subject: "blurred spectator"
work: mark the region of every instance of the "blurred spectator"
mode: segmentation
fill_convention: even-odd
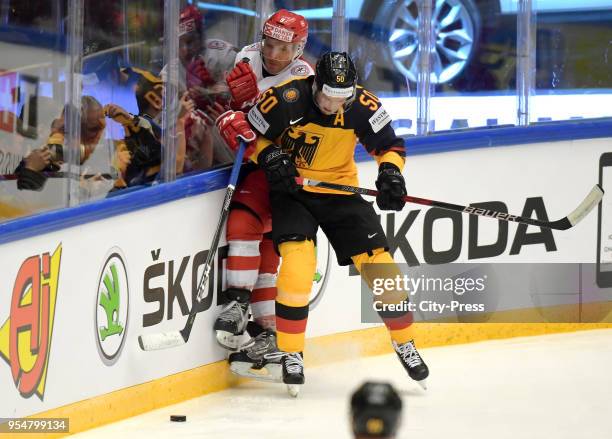
[[[179,58],[165,66],[160,74],[166,82],[169,68],[177,68],[178,76],[179,94],[182,95],[186,91],[195,105],[195,111],[185,121],[186,150],[184,172],[198,171],[233,161],[233,155],[220,138],[214,126],[215,119],[228,109],[230,94],[224,78],[233,67],[237,49],[228,42],[218,39],[205,39],[204,26],[204,19],[197,7],[190,5],[181,10],[179,26]]]
[[[152,182],[158,174],[161,163],[161,113],[162,109],[163,85],[161,78],[148,71],[132,68],[128,68],[121,71],[133,84],[133,88],[138,108],[138,115],[133,115],[122,107],[115,104],[109,104],[104,107],[104,111],[107,116],[122,125],[124,129],[124,137],[122,141],[117,142],[117,167],[121,173],[121,177],[115,188],[140,185]]]
[[[148,71],[134,68],[123,69],[122,73],[136,79],[134,86],[134,91],[138,107],[138,115],[133,115],[120,106],[115,104],[105,105],[104,110],[106,115],[122,125],[124,129],[124,140],[117,143],[117,152],[115,165],[122,175],[115,188],[127,187],[151,183],[157,176],[161,167],[162,147],[161,115],[164,86],[161,78]],[[177,139],[177,150],[176,173],[181,174],[185,163],[185,127],[188,115],[192,113],[195,107],[188,95],[184,93],[181,99],[176,129]]]
[[[48,135],[51,124],[57,114],[61,111],[62,105],[50,98],[36,95],[31,95],[22,105],[17,117],[10,111],[0,111],[0,120],[9,120],[7,126],[11,127],[14,123],[15,129],[14,133],[2,130],[0,137],[0,156],[3,160],[0,169],[1,179],[12,180],[14,176],[13,171],[22,159],[27,156],[35,148],[40,147]]]
[[[390,439],[395,438],[401,421],[402,401],[395,389],[389,383],[381,382],[364,382],[353,394],[351,398],[351,422],[353,434],[356,439],[375,438],[385,438]]]
[[[182,91],[188,89],[194,93],[202,92],[204,100],[209,93],[220,94],[225,91],[225,97],[229,100],[229,95],[224,81],[227,74],[232,68],[238,50],[228,42],[218,39],[205,39],[204,24],[204,19],[197,7],[190,5],[181,10],[179,26],[179,58],[170,64],[170,66],[178,68],[179,87]],[[161,77],[166,81],[169,66],[162,68]],[[200,90],[192,90],[195,86]]]
[[[62,109],[62,105],[52,98],[38,95],[32,95],[22,107],[16,122],[16,131],[22,136],[33,141],[40,143],[40,139],[44,139],[48,135],[50,127],[55,117]]]
[[[199,171],[211,168],[216,163],[222,162],[218,157],[215,161],[214,134],[214,126],[210,121],[206,120],[200,111],[190,113],[184,120],[183,135],[180,131],[180,123],[177,127],[177,135],[181,141],[185,140],[185,157],[184,166],[182,170],[186,173],[195,171]]]
[[[66,104],[59,118],[55,119],[51,125],[51,132],[45,145],[32,151],[20,162],[15,171],[18,177],[17,182],[18,189],[39,191],[43,189],[49,175],[48,173],[55,173],[61,170],[64,164],[65,129],[66,127],[65,120],[70,111],[70,106]],[[94,151],[104,132],[106,124],[102,105],[94,98],[90,96],[83,96],[81,100],[81,119],[80,134],[81,138],[80,153],[80,164],[84,164]],[[101,174],[87,175],[84,171],[81,177],[81,189],[89,194],[95,192],[103,186],[108,186],[108,184],[99,184],[104,178]]]
[[[0,111],[0,121],[8,120],[8,130],[0,130],[0,219],[12,218],[25,215],[41,209],[45,206],[56,206],[61,204],[66,197],[59,198],[57,192],[44,194],[44,198],[40,201],[38,193],[30,191],[27,196],[17,189],[15,170],[19,163],[34,150],[39,148],[45,143],[52,121],[61,112],[63,104],[48,97],[24,92],[21,88],[18,88],[17,99],[14,108],[6,108],[7,111]],[[36,152],[30,159],[36,161]],[[17,111],[18,115],[13,114],[10,110]],[[10,129],[14,125],[14,132]]]

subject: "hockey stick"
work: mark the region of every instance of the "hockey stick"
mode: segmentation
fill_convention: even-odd
[[[555,221],[543,221],[502,212],[495,211],[471,206],[465,206],[411,196],[409,195],[403,197],[406,202],[418,204],[487,217],[499,220],[521,223],[546,228],[560,230],[566,230],[574,226],[581,220],[599,203],[603,196],[604,192],[600,185],[595,185],[583,201],[570,214],[563,218]],[[362,195],[377,196],[379,191],[370,189],[324,182],[305,178],[297,177],[296,180],[298,184],[304,186],[319,187],[353,193]]]
[[[179,346],[184,344],[188,341],[197,313],[198,306],[204,296],[204,289],[207,284],[214,259],[219,243],[223,226],[229,214],[230,203],[232,199],[246,147],[246,143],[241,140],[240,147],[236,154],[225,196],[220,217],[215,232],[204,266],[202,275],[199,282],[196,299],[192,305],[188,318],[183,329],[159,333],[140,335],[138,341],[141,349],[146,351],[164,349]]]

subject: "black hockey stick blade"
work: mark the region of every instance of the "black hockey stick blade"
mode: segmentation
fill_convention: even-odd
[[[509,214],[505,212],[500,212],[469,206],[465,206],[407,195],[403,198],[407,202],[429,206],[481,216],[504,221],[514,222],[552,229],[559,230],[566,230],[572,227],[582,220],[602,199],[604,192],[600,185],[595,185],[579,206],[567,216],[556,221],[546,221]],[[379,191],[371,189],[325,182],[300,177],[296,177],[296,182],[300,185],[305,186],[320,187],[364,195],[377,196]]]

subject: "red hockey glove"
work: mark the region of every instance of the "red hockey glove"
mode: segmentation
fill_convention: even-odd
[[[229,110],[218,117],[215,123],[221,135],[225,142],[233,151],[237,151],[239,144],[239,138],[248,143],[247,149],[245,152],[244,157],[248,157],[253,153],[255,146],[256,135],[246,120],[244,112],[238,111],[233,111]]]
[[[244,109],[245,107],[254,105],[255,101],[259,94],[259,90],[257,84],[257,79],[255,74],[250,65],[246,62],[240,61],[229,74],[226,79],[232,98],[231,107],[237,109]]]
[[[214,84],[214,80],[205,65],[204,61],[201,57],[197,57],[188,65],[187,70],[187,74],[186,83],[188,88],[199,87],[208,87]]]

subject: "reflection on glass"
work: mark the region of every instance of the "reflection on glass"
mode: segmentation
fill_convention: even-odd
[[[233,66],[237,50],[231,40],[236,41],[235,15],[227,13],[208,13],[194,5],[189,5],[181,9],[179,21],[179,58],[173,62],[178,66],[179,90],[179,99],[177,122],[177,174],[206,170],[232,161],[232,155],[223,142],[214,126],[216,118],[229,109],[229,95],[225,79],[226,75]],[[166,66],[162,72],[162,78],[169,67]]]
[[[516,14],[502,14],[500,3],[481,0],[432,0],[433,47],[432,52],[431,82],[435,90],[430,112],[430,130],[438,130],[515,123],[516,105],[514,96],[516,61]],[[360,70],[360,76],[367,87],[390,101],[384,103],[395,119],[401,112],[403,134],[416,133],[416,87],[419,69],[423,67],[418,58],[419,18],[419,0],[400,0],[370,1],[347,2],[350,31],[350,51]],[[394,108],[398,109],[398,115],[394,114]]]
[[[91,98],[100,104],[105,126],[104,133],[86,157],[81,156],[80,203],[99,199],[123,189],[149,184],[157,178],[161,163],[161,118],[163,86],[159,73],[162,63],[163,25],[163,0],[118,0],[102,3],[86,0],[84,6],[82,85],[82,103]],[[81,114],[85,117],[86,113],[82,108]]]
[[[268,57],[268,73],[274,74],[288,59],[287,48],[272,39],[262,44],[262,23],[274,12],[284,7],[307,18],[309,31],[302,58],[312,65],[332,46],[333,0],[298,0],[200,2],[181,0],[176,28],[164,32],[164,0],[113,0],[103,3],[84,0],[81,70],[75,77],[79,94],[74,108],[66,105],[68,67],[69,11],[66,0],[1,1],[0,52],[0,220],[73,204],[102,198],[159,181],[164,154],[164,133],[174,133],[172,162],[178,177],[229,164],[234,155],[220,137],[213,121],[233,104],[226,77],[251,46]],[[433,35],[430,81],[434,89],[430,107],[429,131],[516,124],[517,1],[478,0],[431,0]],[[612,1],[539,1],[534,2],[537,19],[536,90],[531,121],[612,116],[608,95],[612,89],[612,71],[609,60],[612,37]],[[423,63],[418,59],[419,6],[428,0],[353,0],[344,2],[350,54],[358,69],[359,82],[382,99],[399,135],[416,135],[417,115],[416,86]],[[68,132],[80,132],[80,168],[71,176],[63,162]],[[178,72],[178,94],[163,99],[169,68]],[[164,50],[173,38],[179,50],[175,59],[164,59]],[[67,115],[80,115],[81,125],[68,130]],[[78,183],[78,194],[68,193],[68,176]],[[171,117],[162,124],[162,115],[167,108]]]
[[[64,28],[66,1],[37,1],[23,2],[14,0],[3,2],[0,32],[0,139],[0,221],[49,209],[65,206],[67,201],[67,186],[59,170],[61,151],[56,151],[48,145],[54,119],[59,118],[64,106],[65,92],[65,73],[67,68],[66,39]]]
[[[509,124],[516,124],[517,105],[515,96],[516,82],[516,53],[517,17],[516,13],[504,13],[501,3],[481,0],[445,0],[436,2],[432,22],[435,34],[435,60],[432,75],[437,83],[435,96],[432,100],[432,128],[434,131]]]
[[[577,1],[555,2],[539,0],[536,3],[537,10],[536,96],[534,100],[534,112],[531,116],[531,121],[543,121],[612,116],[612,107],[609,103],[612,90],[612,1]]]

